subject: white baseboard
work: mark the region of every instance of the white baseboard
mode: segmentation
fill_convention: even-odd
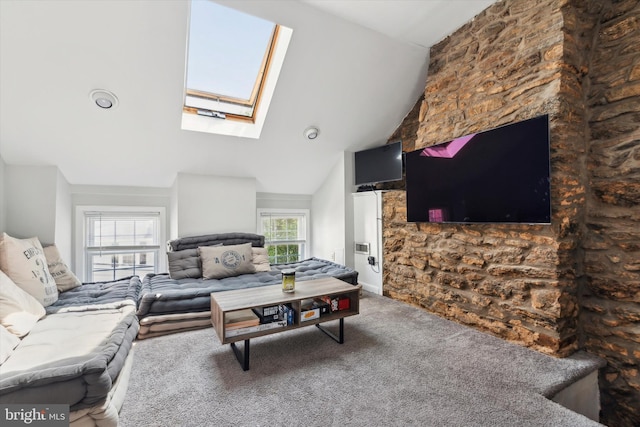
[[[361,285],[363,290],[379,295],[382,295],[382,289],[376,286],[361,282],[359,282],[359,285]]]

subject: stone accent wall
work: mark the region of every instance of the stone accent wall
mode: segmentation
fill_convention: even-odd
[[[640,425],[639,341],[639,242],[640,154],[638,129],[640,120],[640,53],[638,0],[504,0],[497,2],[432,49],[427,83],[415,126],[415,110],[393,135],[408,135],[406,145],[416,149],[546,113],[551,123],[552,225],[407,224],[405,191],[388,191],[383,195],[384,294],[547,354],[563,357],[583,347],[610,361],[602,388],[604,422],[613,425]]]
[[[501,125],[547,113],[551,116],[553,226],[499,225],[406,224],[404,192],[386,192],[383,213],[385,248],[384,290],[387,295],[424,307],[431,311],[549,354],[568,355],[578,347],[577,330],[577,276],[581,273],[573,260],[577,249],[580,218],[584,217],[585,177],[575,176],[585,157],[583,99],[580,91],[567,102],[560,93],[576,79],[570,79],[580,71],[564,65],[563,2],[551,0],[533,1],[506,0],[496,3],[456,32],[431,49],[431,60],[415,143],[416,149]],[[575,116],[574,124],[561,118],[569,115]]]
[[[585,238],[583,244],[587,282],[581,302],[580,323],[584,331],[586,349],[608,360],[608,365],[600,379],[602,392],[603,418],[611,426],[640,425],[640,161],[640,0],[628,1],[609,1],[601,14],[589,72],[590,88],[588,92],[589,124],[591,139],[589,146],[588,168],[590,184]]]

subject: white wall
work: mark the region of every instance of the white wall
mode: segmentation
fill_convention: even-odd
[[[5,165],[5,172],[6,232],[14,237],[21,238],[27,238],[37,236],[42,243],[55,243],[56,210],[57,206],[56,195],[57,191],[58,169],[54,166],[27,166]]]
[[[312,256],[326,259],[353,266],[353,255],[349,256],[348,251],[345,251],[347,239],[345,213],[346,205],[345,168],[348,162],[348,156],[344,155],[336,162],[323,183],[312,197],[312,233],[311,237],[312,243]],[[349,200],[352,194],[349,192]]]
[[[367,191],[369,192],[354,193],[352,196],[354,203],[354,220],[353,224],[354,234],[354,242],[369,244],[369,253],[355,253],[354,245],[350,250],[354,252],[354,267],[359,273],[358,280],[365,290],[383,295],[382,277],[382,192],[378,191]],[[374,256],[376,264],[372,266],[368,262],[368,256]]]
[[[134,206],[138,207],[153,206],[169,207],[171,192],[169,188],[149,187],[121,186],[79,185],[71,185],[72,201],[73,208],[83,205],[96,206]]]
[[[345,153],[336,163],[321,186],[314,195],[297,195],[266,193],[257,193],[255,179],[179,173],[172,188],[70,185],[57,167],[6,165],[0,157],[0,230],[19,238],[38,236],[43,243],[57,243],[63,258],[69,262],[75,261],[75,214],[77,206],[145,206],[164,207],[168,213],[166,235],[172,238],[202,234],[233,231],[256,232],[256,208],[271,208],[311,209],[311,256],[333,260],[353,267],[353,213],[351,167],[351,153]]]
[[[344,152],[344,179],[345,205],[344,209],[345,223],[345,265],[355,269],[354,250],[354,203],[352,195],[355,189],[354,180],[355,175],[354,170],[354,153],[350,152]]]
[[[63,259],[70,260],[72,253],[72,215],[70,186],[63,174],[54,166],[36,166],[4,165],[4,194],[1,198],[3,212],[6,213],[2,229],[14,237],[25,238],[36,236],[44,244],[56,243]]]
[[[63,260],[72,260],[72,246],[73,222],[71,195],[71,188],[67,180],[61,172],[57,169],[56,190],[56,205],[54,223],[55,230],[54,239],[51,243],[55,243]]]
[[[256,193],[256,208],[261,209],[311,209],[312,196],[310,195],[282,194],[276,193]]]
[[[5,164],[1,156],[0,159],[0,232],[5,231],[6,229],[6,206],[7,204],[5,200]]]
[[[254,178],[241,178],[179,173],[173,187],[172,210],[177,210],[177,230],[171,230],[170,235],[181,237],[195,235],[225,232],[256,232],[256,182]]]
[[[171,188],[170,200],[169,219],[169,232],[168,236],[169,240],[173,240],[178,238],[178,202],[178,191],[177,178]]]

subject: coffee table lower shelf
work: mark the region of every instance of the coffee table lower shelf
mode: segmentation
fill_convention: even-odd
[[[244,342],[243,349],[238,348],[236,342],[231,342],[230,345],[235,355],[243,370],[245,371],[249,370],[250,352],[250,339],[245,339]],[[338,336],[319,324],[314,325],[324,333],[339,344],[344,344],[344,318],[339,318],[339,329]]]

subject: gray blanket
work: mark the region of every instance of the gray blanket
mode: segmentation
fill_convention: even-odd
[[[316,258],[311,258],[299,262],[271,265],[271,271],[248,274],[220,279],[206,279],[199,278],[173,279],[167,274],[147,275],[143,280],[138,305],[137,315],[140,319],[150,315],[172,314],[189,312],[210,311],[210,294],[218,291],[265,286],[281,283],[282,279],[281,271],[285,269],[294,269],[296,273],[296,281],[302,281],[325,277],[334,277],[354,285],[358,284],[358,275],[357,271],[333,262]]]

